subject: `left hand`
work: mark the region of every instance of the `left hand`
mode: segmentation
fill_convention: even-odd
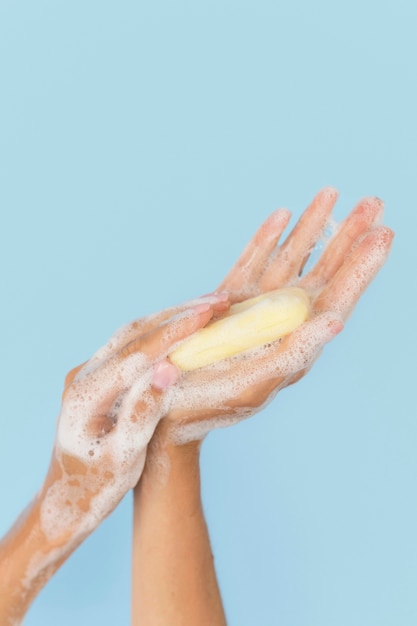
[[[51,542],[65,545],[68,538],[78,541],[92,531],[115,507],[128,490],[136,485],[143,468],[147,445],[160,419],[166,413],[166,389],[178,379],[177,368],[166,363],[164,358],[174,345],[206,324],[214,314],[224,312],[229,305],[227,296],[210,296],[134,322],[123,328],[87,362],[71,371],[66,378],[56,438],[50,469],[41,495],[40,521],[45,534]]]
[[[147,444],[161,416],[165,414],[166,390],[179,377],[176,368],[165,363],[164,358],[176,343],[206,324],[214,314],[224,312],[230,305],[225,295],[205,298],[132,323],[120,331],[86,363],[71,371],[66,379],[55,444],[49,470],[41,491],[0,543],[0,624],[19,624],[34,598],[58,568],[87,535],[112,511],[127,491],[137,483],[143,468]]]

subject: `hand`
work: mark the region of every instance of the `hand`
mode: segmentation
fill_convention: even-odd
[[[42,490],[0,543],[0,623],[19,623],[36,595],[67,557],[116,505],[127,491],[136,484],[142,471],[147,444],[160,418],[166,411],[165,390],[179,377],[176,368],[162,360],[176,343],[204,325],[214,314],[223,313],[229,306],[228,295],[220,294],[195,301],[132,323],[122,329],[86,363],[71,371],[66,380],[55,445],[49,471]]]
[[[214,314],[223,312],[230,306],[226,295],[208,297],[190,305],[175,308],[130,324],[122,329],[86,363],[70,372],[66,379],[51,469],[44,489],[41,520],[45,534],[53,541],[58,541],[61,536],[83,537],[94,529],[115,507],[128,490],[136,485],[143,469],[147,445],[159,420],[166,411],[165,389],[179,378],[176,368],[162,360],[175,344],[206,324]]]
[[[217,364],[190,372],[183,372],[176,386],[169,391],[170,408],[163,422],[168,435],[179,443],[203,438],[208,431],[216,427],[229,425],[255,413],[281,389],[297,381],[307,373],[327,342],[339,333],[360,297],[386,260],[393,237],[392,230],[380,225],[384,205],[374,197],[361,201],[329,240],[319,260],[310,272],[303,276],[302,270],[330,218],[338,193],[329,188],[323,190],[316,196],[284,243],[278,247],[278,241],[290,218],[290,213],[285,210],[278,210],[270,216],[257,232],[232,270],[221,284],[218,290],[229,290],[232,304],[277,288],[296,285],[304,288],[311,297],[312,313],[308,321],[287,337],[262,348],[227,359]]]

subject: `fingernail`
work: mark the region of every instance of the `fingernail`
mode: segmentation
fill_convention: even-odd
[[[328,186],[324,188],[318,193],[325,196],[333,198],[335,197],[337,198],[339,194],[338,190],[335,188],[331,186]]]
[[[230,296],[228,291],[224,290],[225,291],[217,292],[213,292],[200,296],[200,298],[205,299],[206,299],[211,303],[213,303],[224,302],[228,300]]]
[[[221,291],[221,292],[213,294],[215,298],[216,298],[218,302],[224,302],[228,301],[230,296],[228,291]]]
[[[204,304],[200,304],[192,308],[191,311],[192,311],[197,314],[203,313],[208,311],[212,308],[210,303],[202,303]]]
[[[284,222],[288,222],[291,217],[291,213],[288,209],[282,208],[275,210],[270,216],[268,220],[272,226],[282,226],[283,221]]]
[[[179,373],[177,367],[167,361],[163,361],[155,365],[152,380],[152,386],[157,389],[163,390],[174,384],[179,378]]]
[[[338,320],[333,320],[333,321],[329,323],[329,329],[331,333],[332,338],[333,337],[337,335],[344,329],[344,325],[342,321]]]

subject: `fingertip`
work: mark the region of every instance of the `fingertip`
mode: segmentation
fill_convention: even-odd
[[[331,186],[326,186],[319,191],[317,195],[323,198],[328,198],[334,200],[336,200],[339,196],[339,191],[335,188]]]
[[[216,303],[221,303],[228,302],[230,299],[230,295],[229,291],[225,290],[223,290],[219,292],[214,292],[214,296],[216,300],[215,304]]]
[[[287,225],[291,217],[291,211],[285,208],[280,208],[273,212],[267,220],[266,223],[269,226],[274,229],[277,228],[281,229]]]
[[[191,312],[196,314],[199,315],[203,313],[205,313],[211,310],[213,306],[209,303],[203,303],[198,305],[197,305],[191,309]]]
[[[380,213],[383,212],[384,208],[384,201],[380,198],[375,196],[371,196],[371,197],[364,199],[369,202],[368,203],[373,205]]]
[[[362,252],[364,253],[367,251],[377,258],[381,256],[386,260],[387,253],[390,251],[394,237],[394,231],[385,225],[376,225],[368,234],[366,238],[364,239]],[[359,252],[362,248],[358,248]]]
[[[214,316],[216,308],[216,306],[211,303],[207,302],[196,305],[184,313],[184,325],[181,332],[182,338],[184,338],[194,332],[205,326]]]
[[[380,226],[379,228],[381,239],[386,245],[390,245],[392,242],[395,236],[395,232],[393,230],[386,226]]]
[[[318,315],[317,317],[306,323],[306,330],[307,336],[311,332],[312,336],[316,336],[318,343],[323,345],[330,341],[344,329],[344,324],[340,315],[334,311],[328,311]]]
[[[225,290],[216,291],[202,295],[198,300],[204,301],[199,303],[201,304],[217,305],[230,301],[230,295],[229,291]]]
[[[165,344],[164,343],[164,350],[168,344],[171,348],[175,343],[184,339],[206,325],[212,318],[214,314],[214,309],[211,303],[206,302],[190,307],[167,322],[165,326],[163,335]]]
[[[352,215],[360,217],[366,224],[377,226],[380,225],[383,218],[384,210],[384,202],[380,199],[373,196],[362,198],[352,212]]]
[[[190,309],[192,313],[197,315],[200,320],[202,315],[205,324],[215,315],[221,315],[227,312],[231,306],[230,293],[225,290],[217,292],[214,292],[205,296],[205,302],[202,302],[191,309]],[[207,317],[208,311],[211,311],[211,316]]]
[[[330,339],[338,335],[344,328],[344,323],[338,317],[337,319],[333,319],[328,325],[330,335]]]
[[[167,360],[157,363],[154,367],[151,385],[157,390],[162,391],[175,384],[180,376],[180,372],[176,366]]]
[[[279,238],[287,226],[291,218],[291,212],[287,209],[283,208],[279,208],[269,215],[260,227],[255,235],[253,242],[257,245],[263,245],[270,240],[274,241]]]

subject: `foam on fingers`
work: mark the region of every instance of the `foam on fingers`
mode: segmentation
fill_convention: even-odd
[[[89,533],[116,505],[127,491],[135,486],[142,472],[147,446],[160,419],[167,411],[166,399],[162,389],[174,381],[166,377],[178,372],[170,363],[155,365],[153,359],[203,325],[213,314],[213,303],[221,303],[227,307],[228,297],[224,294],[218,294],[175,316],[138,341],[134,340],[115,355],[112,346],[108,345],[80,370],[66,391],[58,424],[55,449],[55,464],[59,468],[56,479],[50,484],[43,497],[40,515],[42,530],[51,541],[59,542],[61,537],[71,536],[71,541],[78,541]],[[132,331],[124,329],[121,334],[125,338]],[[155,377],[159,383],[160,391],[154,388]]]
[[[301,280],[299,284],[306,289],[317,292],[321,288],[334,276],[349,256],[358,246],[366,234],[381,221],[383,214],[383,203],[380,199],[371,197],[361,200],[355,208],[335,231],[332,237],[328,240],[320,257],[315,265]]]
[[[57,433],[55,457],[60,474],[47,489],[41,511],[42,531],[55,542],[70,532],[76,541],[90,532],[114,507],[128,490],[135,485],[142,472],[147,446],[160,419],[167,415],[179,415],[181,419],[173,428],[177,443],[203,438],[210,430],[235,423],[257,412],[282,388],[309,369],[323,348],[343,327],[342,322],[386,259],[392,238],[391,230],[378,226],[362,239],[361,233],[381,218],[382,204],[371,200],[362,202],[344,230],[345,244],[339,252],[339,269],[326,269],[335,275],[314,304],[313,318],[294,329],[285,338],[268,337],[259,345],[260,334],[245,352],[233,352],[228,358],[194,371],[180,373],[173,365],[163,360],[172,347],[185,343],[190,335],[209,321],[216,309],[220,312],[228,307],[227,295],[214,294],[195,300],[192,307],[174,316],[167,312],[146,318],[147,332],[143,333],[144,325],[140,320],[124,327],[82,367],[66,391]],[[318,194],[266,272],[278,269],[292,282],[298,282],[298,272],[306,253],[322,233],[337,197],[335,190],[327,189]],[[289,212],[279,211],[270,217],[258,233],[259,242],[267,242],[267,253],[249,246],[238,267],[229,276],[245,289],[259,290],[259,281],[254,285],[254,276],[265,271],[265,262],[273,253],[275,245],[289,218]],[[329,245],[340,240],[340,230]],[[231,339],[228,332],[223,338],[223,344]],[[236,306],[244,311],[246,302]],[[316,290],[308,293],[314,299]]]
[[[57,429],[54,458],[56,470],[54,479],[43,494],[40,515],[41,529],[49,539],[59,544],[62,538],[69,537],[76,542],[88,534],[116,505],[128,490],[135,486],[141,474],[145,459],[146,447],[160,418],[165,410],[163,394],[157,395],[152,386],[153,364],[144,353],[133,353],[122,361],[113,357],[106,360],[102,364],[83,368],[66,392]],[[66,549],[68,542],[63,539]]]
[[[234,293],[234,298],[240,300],[246,299],[255,296],[258,292],[257,285],[260,277],[266,269],[269,259],[283,232],[288,224],[292,214],[286,209],[278,209],[270,215],[260,227],[245,248],[235,265],[222,283],[220,288],[226,288]]]
[[[180,340],[204,324],[213,314],[213,303],[222,303],[227,307],[228,297],[224,294],[212,295],[193,307],[170,319],[144,338],[142,342],[128,344],[122,355],[113,353],[114,346],[108,344],[83,366],[66,391],[57,430],[55,457],[61,475],[48,489],[43,502],[41,514],[42,527],[47,536],[57,538],[61,534],[70,531],[80,536],[86,533],[106,515],[127,491],[136,484],[142,470],[146,447],[158,422],[166,410],[163,388],[172,383],[173,372],[178,376],[176,368],[170,364],[154,366],[153,357]],[[130,335],[133,326],[128,326],[117,336],[118,340]],[[138,348],[148,349],[147,355]],[[171,378],[167,382],[167,371]]]
[[[330,310],[339,313],[345,321],[352,311],[360,297],[384,264],[388,257],[394,235],[393,231],[384,226],[378,226],[368,234],[344,264],[318,298],[314,305],[317,312]]]
[[[263,357],[258,361],[254,360],[252,373],[249,379],[253,385],[272,378],[276,379],[279,386],[279,378],[284,382],[298,372],[311,366],[325,345],[343,330],[343,322],[338,314],[331,312],[327,312],[306,322],[280,343],[266,346]]]
[[[184,373],[178,383],[167,392],[167,413],[184,415],[184,419],[173,425],[176,441],[184,441],[195,439],[202,439],[209,430],[232,424],[252,415],[259,410],[286,384],[288,379],[298,372],[311,366],[325,344],[342,330],[343,324],[337,314],[325,313],[304,324],[284,340],[260,346],[249,351],[215,363],[201,370]],[[264,387],[268,391],[264,395]],[[272,385],[267,381],[273,381]]]
[[[228,294],[222,293],[213,293],[198,297],[187,302],[169,308],[157,313],[150,314],[144,317],[125,324],[112,335],[105,345],[100,348],[88,361],[90,370],[97,367],[105,361],[113,356],[127,345],[149,332],[166,323],[171,319],[179,315],[185,311],[202,304],[211,304],[215,313],[222,313],[227,310],[229,305],[228,300]]]
[[[295,281],[296,280],[305,261],[306,255],[310,253],[316,242],[321,236],[338,197],[338,192],[334,188],[328,187],[323,189],[317,194],[279,250],[274,258],[271,258],[269,265],[262,280],[263,289],[273,289]]]

